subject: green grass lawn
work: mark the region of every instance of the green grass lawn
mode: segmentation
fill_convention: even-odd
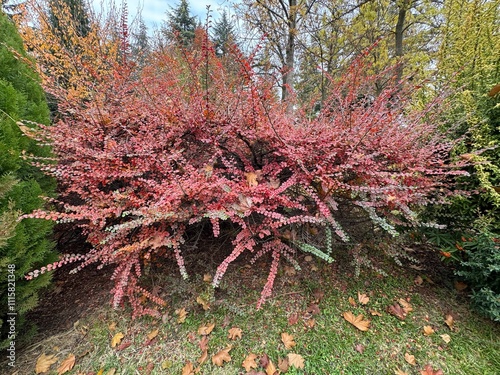
[[[251,353],[255,354],[257,367],[250,374],[271,374],[271,365],[259,366],[259,360],[265,354],[279,372],[277,364],[291,353],[300,355],[304,360],[304,369],[289,366],[285,374],[420,374],[427,364],[448,375],[495,375],[500,373],[500,326],[482,318],[468,308],[465,292],[460,292],[439,282],[429,283],[432,271],[408,269],[385,265],[389,276],[381,276],[370,270],[356,278],[348,261],[340,260],[330,265],[318,260],[308,262],[300,255],[299,260],[304,271],[295,273],[290,267],[282,267],[271,298],[258,312],[255,306],[267,275],[267,264],[263,261],[250,268],[242,262],[231,266],[219,289],[212,291],[210,284],[199,275],[185,282],[173,272],[152,272],[147,278],[153,285],[161,285],[162,294],[169,302],[162,319],[144,317],[132,321],[128,310],[113,310],[105,306],[79,321],[72,330],[34,344],[19,356],[20,374],[34,374],[36,360],[43,353],[58,357],[46,374],[58,374],[58,368],[69,353],[76,356],[75,367],[66,374],[188,374],[189,361],[199,374],[247,374],[241,363]],[[199,327],[215,324],[207,339],[207,360],[200,365],[197,361],[201,356]],[[388,307],[403,298],[412,308],[403,321],[388,312]],[[361,331],[345,320],[343,314],[349,311],[370,321],[369,330]],[[212,364],[212,357],[230,345],[230,359],[221,366]],[[295,345],[287,350],[282,340],[282,332],[291,335]],[[228,339],[228,331],[234,327],[241,329],[241,338]],[[206,312],[196,300],[198,296],[209,302],[210,308]],[[123,333],[121,341],[112,349],[111,342],[117,333]],[[359,303],[358,292],[370,298],[366,304]],[[180,324],[178,311],[183,309],[187,312],[185,320]],[[451,329],[444,321],[447,315],[452,315]],[[424,334],[425,325],[433,330],[429,336]],[[426,280],[420,285],[414,281],[419,276]]]

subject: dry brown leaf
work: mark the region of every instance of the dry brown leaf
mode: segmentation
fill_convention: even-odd
[[[35,370],[37,375],[38,374],[43,373],[48,371],[51,365],[57,362],[58,358],[54,355],[49,355],[47,356],[44,352],[37,360]]]
[[[69,354],[67,358],[62,362],[58,369],[58,375],[61,375],[69,371],[73,368],[75,364],[76,358],[74,354]]]
[[[96,375],[103,375],[104,371],[105,370],[101,368],[97,373]]]
[[[362,305],[366,305],[369,301],[369,297],[365,294],[362,294],[358,292],[358,300]]]
[[[129,347],[130,345],[131,347],[132,342],[129,340],[123,342],[118,346],[117,346],[116,350],[119,351],[121,351]]]
[[[309,255],[308,255],[304,257],[304,260],[307,262],[311,262],[313,259],[313,257]]]
[[[314,303],[311,303],[308,307],[306,311],[307,313],[311,313],[312,315],[316,315],[320,314],[320,310],[318,305]]]
[[[208,356],[208,351],[206,350],[204,350],[202,354],[198,359],[197,361],[200,365],[204,363],[207,360]]]
[[[439,336],[443,339],[443,340],[445,343],[449,343],[451,341],[451,337],[447,334],[443,334]]]
[[[108,327],[110,331],[114,331],[116,328],[116,324],[117,323],[113,322],[109,324]]]
[[[202,351],[208,350],[208,336],[203,336],[199,342],[199,346]]]
[[[490,91],[489,90],[488,96],[493,97],[500,92],[500,84],[495,85]]]
[[[365,349],[364,345],[360,344],[356,344],[355,346],[355,350],[361,354],[363,353]]]
[[[231,356],[229,355],[229,351],[233,348],[230,346],[220,351],[212,357],[212,363],[217,366],[223,366],[224,362],[228,362],[231,361]]]
[[[304,323],[304,324],[306,327],[311,329],[314,328],[316,322],[314,318],[313,318],[306,320]]]
[[[362,331],[369,331],[370,321],[366,320],[363,320],[363,315],[361,314],[356,317],[350,312],[345,312],[343,315],[344,319],[350,323],[358,329]]]
[[[249,187],[255,187],[258,185],[258,181],[257,180],[258,176],[256,173],[252,172],[247,172],[249,173],[245,173],[245,177],[247,181]]]
[[[424,369],[420,371],[421,375],[443,375],[443,374],[442,370],[434,370],[432,366],[429,364],[427,364]]]
[[[435,333],[434,329],[430,326],[424,326],[423,331],[425,336],[429,336],[433,334],[434,333]]]
[[[294,267],[289,266],[285,266],[284,269],[285,275],[288,276],[293,276],[297,273]]]
[[[296,345],[293,336],[287,333],[282,333],[281,335],[281,339],[286,349],[290,349]]]
[[[453,330],[454,320],[453,316],[449,314],[447,316],[446,314],[445,321],[446,325],[451,329],[449,330]]]
[[[207,273],[203,275],[203,281],[207,283],[210,283],[212,280],[212,276],[209,274]]]
[[[293,325],[297,324],[299,318],[299,314],[297,313],[293,313],[288,319],[288,323],[289,325]]]
[[[121,340],[124,338],[124,334],[120,332],[117,332],[113,337],[111,341],[111,347],[114,348],[119,344],[120,344]]]
[[[198,334],[204,336],[206,336],[210,334],[214,328],[215,327],[215,323],[214,323],[204,326],[200,326],[197,331]]]
[[[394,371],[395,375],[407,375],[409,374],[405,372],[398,368],[399,369],[397,369]]]
[[[370,309],[369,311],[372,316],[381,316],[383,315],[379,312],[375,310]]]
[[[403,308],[396,302],[392,305],[387,307],[387,312],[392,315],[397,317],[398,319],[403,320],[406,318],[406,314]]]
[[[289,363],[287,358],[278,358],[278,368],[282,373],[286,373],[287,372],[289,367]]]
[[[463,282],[459,281],[455,281],[454,286],[457,291],[459,291],[459,292],[464,290],[467,289],[468,285]]]
[[[240,338],[241,340],[242,335],[242,331],[241,329],[237,327],[232,327],[228,332],[228,338],[232,340],[237,340],[235,339]]]
[[[266,375],[275,375],[277,372],[277,370],[273,363],[269,359],[269,361],[266,367],[265,366]]]
[[[184,367],[183,367],[181,375],[194,375],[194,365],[189,361],[187,361]]]
[[[204,297],[199,296],[196,298],[196,302],[201,305],[204,311],[206,311],[210,309],[210,303],[203,298]]]
[[[411,365],[415,366],[416,364],[415,357],[412,355],[408,353],[405,353],[404,357],[406,362],[410,364]]]
[[[178,316],[177,321],[177,323],[181,324],[185,322],[187,315],[188,314],[185,308],[181,308],[183,309],[179,309],[175,310],[175,312]]]
[[[348,300],[351,306],[355,307],[356,305],[356,303],[354,299],[355,298],[349,297]]]
[[[405,313],[407,314],[413,310],[412,306],[404,299],[402,298],[401,297],[398,301],[401,306],[402,306]]]
[[[156,329],[152,331],[147,335],[148,340],[150,340],[150,341],[154,339],[158,334],[159,333],[159,329]]]
[[[263,354],[260,358],[259,361],[260,366],[264,368],[266,368],[270,360],[267,354]]]
[[[421,276],[419,275],[415,278],[414,283],[419,286],[423,284],[423,280]]]
[[[301,355],[292,353],[287,354],[289,365],[292,366],[296,367],[298,369],[304,369],[304,364],[305,366],[304,359]]]
[[[256,355],[252,353],[248,354],[244,361],[242,363],[242,367],[248,372],[252,369],[256,369],[258,366],[256,362],[257,356],[257,355]]]

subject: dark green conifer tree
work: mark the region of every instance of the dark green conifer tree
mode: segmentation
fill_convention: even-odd
[[[227,55],[228,51],[228,47],[230,43],[234,43],[236,39],[235,37],[234,26],[231,21],[227,14],[226,10],[224,10],[220,19],[216,21],[212,30],[212,41],[216,50],[217,56],[223,56]]]
[[[23,159],[23,154],[47,157],[51,155],[48,147],[38,146],[34,141],[23,134],[16,122],[22,120],[27,120],[36,123],[49,124],[49,112],[44,94],[36,74],[24,61],[28,58],[23,49],[23,42],[14,25],[6,14],[0,10],[0,85],[0,309],[1,334],[0,348],[10,344],[11,339],[6,340],[10,332],[10,326],[6,320],[9,312],[16,312],[16,331],[26,333],[25,314],[37,305],[39,289],[49,284],[50,275],[46,273],[31,281],[26,281],[23,276],[34,268],[40,267],[56,259],[52,243],[48,238],[52,229],[52,223],[44,220],[27,219],[17,222],[17,217],[40,207],[45,203],[41,196],[53,194],[55,182],[31,165],[28,160]],[[8,276],[11,272],[15,275],[14,284],[15,299],[9,293]]]
[[[181,44],[186,47],[191,45],[194,39],[195,31],[198,26],[195,16],[190,15],[189,3],[185,0],[181,0],[180,4],[170,12],[168,12],[169,19],[167,22],[166,26],[163,27],[162,31],[167,40]]]

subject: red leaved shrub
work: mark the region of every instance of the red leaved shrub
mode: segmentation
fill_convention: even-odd
[[[229,66],[216,56],[201,31],[192,50],[171,49],[153,56],[148,67],[139,72],[126,63],[116,66],[110,74],[94,74],[95,80],[89,83],[87,100],[60,95],[61,119],[53,126],[43,128],[44,136],[50,141],[59,161],[57,165],[45,165],[44,169],[58,178],[62,192],[56,203],[58,212],[34,212],[31,217],[75,222],[82,227],[93,249],[84,255],[67,256],[49,268],[80,259],[80,268],[93,263],[114,265],[114,307],[118,306],[125,295],[133,306],[135,315],[156,314],[155,310],[144,307],[139,297],[144,295],[159,304],[164,303],[139,285],[143,264],[153,257],[175,254],[181,275],[188,276],[181,253],[187,227],[203,220],[211,220],[214,236],[218,236],[220,220],[232,221],[239,229],[232,252],[219,266],[213,280],[214,287],[218,285],[229,265],[245,251],[253,252],[256,258],[266,253],[273,255],[269,275],[258,306],[270,295],[280,259],[285,258],[293,263],[296,250],[308,251],[329,261],[332,241],[350,241],[352,236],[342,224],[341,215],[346,209],[363,211],[376,224],[396,236],[396,224],[417,225],[417,218],[410,207],[436,201],[450,193],[449,178],[462,172],[448,160],[451,143],[438,131],[433,114],[436,102],[422,110],[413,111],[407,106],[412,87],[388,87],[376,95],[371,89],[377,77],[366,77],[363,57],[356,59],[340,80],[332,80],[330,95],[319,113],[302,107],[287,115],[271,84],[252,70],[250,62],[233,50],[234,63]],[[305,242],[294,234],[294,229],[304,225],[327,237],[324,249]]]

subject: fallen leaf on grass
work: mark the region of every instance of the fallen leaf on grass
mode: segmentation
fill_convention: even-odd
[[[114,368],[111,369],[106,372],[106,375],[114,375],[116,373],[116,369]]]
[[[309,319],[305,321],[304,320],[304,324],[306,327],[311,329],[314,328],[316,322],[315,319],[311,318],[312,319]]]
[[[207,283],[210,283],[212,280],[212,276],[209,274],[207,273],[203,275],[203,281]]]
[[[187,361],[187,362],[183,368],[182,371],[181,375],[194,375],[194,368],[193,364],[189,361]]]
[[[435,333],[434,329],[430,326],[424,326],[423,331],[425,336],[429,336],[433,334],[434,333]]]
[[[43,373],[48,371],[51,365],[57,362],[58,358],[54,355],[49,355],[47,356],[44,352],[37,360],[35,370],[37,375],[38,374]]]
[[[355,302],[354,298],[350,297],[348,299],[350,305],[354,307],[356,306],[356,302]]]
[[[230,346],[220,351],[212,357],[212,363],[217,366],[223,366],[224,362],[228,362],[231,361],[231,356],[229,355],[229,351],[233,348]]]
[[[244,361],[242,363],[242,367],[248,372],[252,369],[256,369],[258,366],[256,362],[256,360],[257,356],[255,354],[251,353],[249,354],[248,354]]]
[[[410,364],[411,365],[415,366],[416,365],[415,356],[412,355],[408,353],[407,354],[406,352],[404,357],[406,362]]]
[[[370,321],[366,320],[363,319],[363,315],[361,314],[356,317],[350,312],[345,312],[343,315],[344,319],[350,323],[358,329],[362,331],[369,331]]]
[[[316,315],[320,314],[320,310],[318,305],[314,303],[311,303],[306,311],[307,312],[313,314],[311,315]]]
[[[108,325],[108,329],[111,331],[114,331],[116,328],[116,322],[113,322]]]
[[[407,315],[403,308],[396,302],[394,304],[387,307],[387,312],[392,315],[396,317],[401,320],[405,320]]]
[[[366,305],[369,301],[369,297],[365,294],[362,294],[358,292],[358,300],[362,305]]]
[[[202,354],[198,359],[197,361],[200,365],[204,363],[207,360],[208,356],[208,351],[206,350],[204,350]]]
[[[293,336],[287,333],[282,333],[281,335],[281,339],[286,349],[290,349],[296,345]]]
[[[67,358],[62,362],[58,369],[58,375],[61,375],[69,371],[73,368],[75,364],[76,358],[74,354],[69,354]]]
[[[405,313],[407,314],[413,310],[412,306],[404,299],[402,298],[401,297],[398,301],[401,306],[402,306]]]
[[[242,331],[241,329],[237,327],[232,327],[228,332],[228,338],[232,340],[237,340],[235,339],[240,338],[241,340],[242,335]]]
[[[287,354],[289,365],[292,366],[296,367],[298,369],[304,369],[304,364],[305,366],[304,359],[301,355],[292,353]]]
[[[449,343],[451,341],[451,337],[447,334],[443,334],[439,336],[443,339],[443,340],[445,343]]]
[[[453,330],[454,320],[453,316],[449,314],[447,316],[446,314],[445,321],[446,325],[448,326],[450,330]]]
[[[173,362],[170,360],[164,360],[161,364],[161,368],[164,370],[169,369],[171,366],[172,368]]]
[[[288,371],[289,367],[289,363],[287,358],[278,358],[278,368],[282,373],[286,373]]]
[[[114,348],[119,344],[120,344],[121,340],[124,338],[124,334],[120,332],[117,332],[113,337],[111,341],[111,347]]]
[[[288,323],[289,325],[293,325],[297,324],[297,323],[299,319],[299,314],[297,313],[293,313],[288,319]]]
[[[309,255],[308,255],[304,257],[304,260],[307,262],[311,262],[313,259],[313,257]]]
[[[284,269],[285,275],[288,276],[294,276],[296,273],[296,271],[294,267],[289,266],[285,266]]]
[[[381,316],[383,315],[379,312],[375,310],[370,309],[369,311],[372,316]]]
[[[199,342],[198,344],[201,350],[203,351],[208,350],[208,336],[203,336]]]
[[[423,284],[424,281],[422,277],[421,276],[417,276],[414,280],[415,285],[419,286]]]
[[[443,374],[442,370],[438,369],[439,370],[434,370],[432,366],[429,364],[427,364],[424,369],[420,371],[421,375],[443,375]]]
[[[266,367],[265,366],[266,375],[273,375],[277,374],[277,370],[273,363],[269,359],[269,361]]]
[[[215,327],[215,323],[214,323],[204,326],[200,326],[197,331],[198,334],[204,336],[206,336],[210,334],[214,328]]]
[[[355,346],[355,350],[361,354],[364,352],[365,348],[362,344],[356,344]]]
[[[260,366],[264,368],[266,368],[270,360],[267,354],[263,354],[260,358],[259,361]]]
[[[200,296],[199,295],[196,299],[196,302],[201,305],[204,311],[206,311],[210,309],[210,303],[205,300],[205,299]]]
[[[460,292],[464,290],[469,286],[463,282],[459,281],[455,281],[454,286],[456,290]]]
[[[147,335],[147,337],[150,341],[154,339],[158,334],[159,333],[159,329],[156,329],[152,331]]]
[[[187,315],[188,314],[185,308],[181,308],[183,309],[179,309],[175,310],[175,312],[178,316],[177,321],[177,323],[181,324],[185,322]]]

